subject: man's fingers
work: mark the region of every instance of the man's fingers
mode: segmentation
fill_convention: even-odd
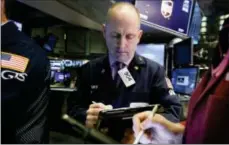
[[[95,121],[95,123],[98,119],[98,116],[96,116],[88,115],[86,119],[88,120],[86,121]]]
[[[150,114],[150,111],[146,111],[144,112],[139,113],[135,115],[134,114],[133,120],[133,124],[140,126],[141,123],[147,119]]]
[[[89,128],[94,128],[94,127],[96,123],[97,122],[90,121],[86,121],[86,127]]]
[[[150,115],[151,111],[147,111],[139,113],[136,115],[137,119],[138,117],[141,122],[147,119]]]
[[[140,122],[141,124],[139,117],[138,119],[138,114],[136,115],[134,115],[132,119],[133,125],[133,130],[135,134],[135,135],[139,133],[140,129]]]
[[[86,123],[86,127],[90,128],[94,127],[94,126],[96,123],[98,119],[98,116],[88,115],[87,114]]]
[[[102,103],[94,103],[96,104],[92,104],[88,107],[91,108],[100,108],[104,109],[105,107],[106,106]]]
[[[103,110],[104,109],[96,108],[89,108],[89,111],[88,109],[86,113],[88,114],[86,115],[91,115],[98,116],[99,112]]]
[[[110,109],[114,108],[110,105],[107,105],[107,106],[101,103],[94,103],[96,104],[91,104],[89,107],[89,108],[86,113],[87,114],[86,123],[85,121],[86,127],[91,128],[93,128],[95,125],[98,119],[99,112],[106,109]]]
[[[152,127],[153,127],[154,123],[155,124],[152,120],[148,118],[149,119],[147,119],[141,123],[143,131],[144,130],[148,129]]]
[[[146,120],[148,117],[150,113],[150,111],[146,111],[146,112],[139,113],[135,115],[134,114],[133,121],[133,131],[136,133],[134,134],[138,134],[142,128],[141,125],[142,121]]]

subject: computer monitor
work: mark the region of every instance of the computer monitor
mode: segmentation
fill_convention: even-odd
[[[62,62],[62,60],[52,60],[51,58],[50,63],[50,67],[52,71],[57,71],[64,70],[65,67],[64,66]]]
[[[135,0],[135,6],[139,11],[141,20],[141,24],[142,24],[151,28],[155,28],[162,31],[181,37],[186,37],[188,34],[189,29],[190,25],[191,15],[192,17],[193,8],[195,1],[193,0]]]
[[[139,44],[137,47],[136,51],[137,53],[138,54],[145,57],[158,63],[163,66],[164,66],[164,62],[165,50],[165,44]]]
[[[186,39],[178,43],[174,44],[174,65],[175,67],[182,66],[187,66],[193,64],[193,43],[191,38],[187,38],[189,39]]]
[[[64,59],[63,61],[62,59],[62,64],[63,64],[65,68],[80,68],[80,67],[88,62],[88,60],[84,59],[86,60],[74,60]]]
[[[187,95],[191,95],[194,90],[196,86],[198,75],[199,70],[198,67],[191,67],[187,68],[177,68],[172,71],[172,82],[174,89],[175,92],[180,94]]]
[[[65,77],[64,74],[65,73],[60,72],[56,72],[55,75],[54,79],[56,83],[57,82],[63,82]]]
[[[70,73],[66,72],[65,73],[63,72],[55,72],[54,77],[54,81],[57,82],[62,83],[66,80],[70,78]]]

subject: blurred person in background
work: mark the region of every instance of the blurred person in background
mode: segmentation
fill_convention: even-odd
[[[49,61],[45,53],[34,41],[19,30],[13,21],[9,20],[12,9],[15,9],[14,4],[17,0],[1,0],[1,143],[6,144],[17,144],[48,143],[49,138],[49,134],[47,118],[48,97],[50,72]]]

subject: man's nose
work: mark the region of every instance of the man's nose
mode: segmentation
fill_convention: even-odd
[[[121,49],[125,48],[126,42],[126,41],[125,37],[121,37],[119,41],[118,40],[118,45],[120,49]]]

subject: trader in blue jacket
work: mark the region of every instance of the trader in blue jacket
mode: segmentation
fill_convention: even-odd
[[[9,20],[9,12],[12,11],[11,7],[15,0],[1,0],[1,144],[17,144],[48,143],[49,137],[49,133],[47,121],[47,114],[48,98],[47,94],[49,90],[49,79],[50,74],[49,61],[44,51],[30,38],[18,30],[17,26],[13,22]]]
[[[109,9],[106,23],[103,27],[103,31],[108,50],[108,55],[91,61],[82,67],[82,69],[77,86],[78,88],[78,92],[70,97],[70,115],[74,116],[78,119],[83,118],[87,127],[92,128],[95,126],[100,111],[109,108],[116,108],[134,106],[139,106],[158,103],[164,106],[167,111],[165,113],[161,114],[169,120],[175,122],[179,121],[179,117],[181,106],[178,97],[174,95],[170,95],[166,82],[164,68],[157,63],[136,54],[136,47],[139,42],[143,32],[140,29],[140,18],[139,13],[135,7],[132,4],[124,2],[120,2],[115,4]],[[159,115],[155,115],[156,118]]]

